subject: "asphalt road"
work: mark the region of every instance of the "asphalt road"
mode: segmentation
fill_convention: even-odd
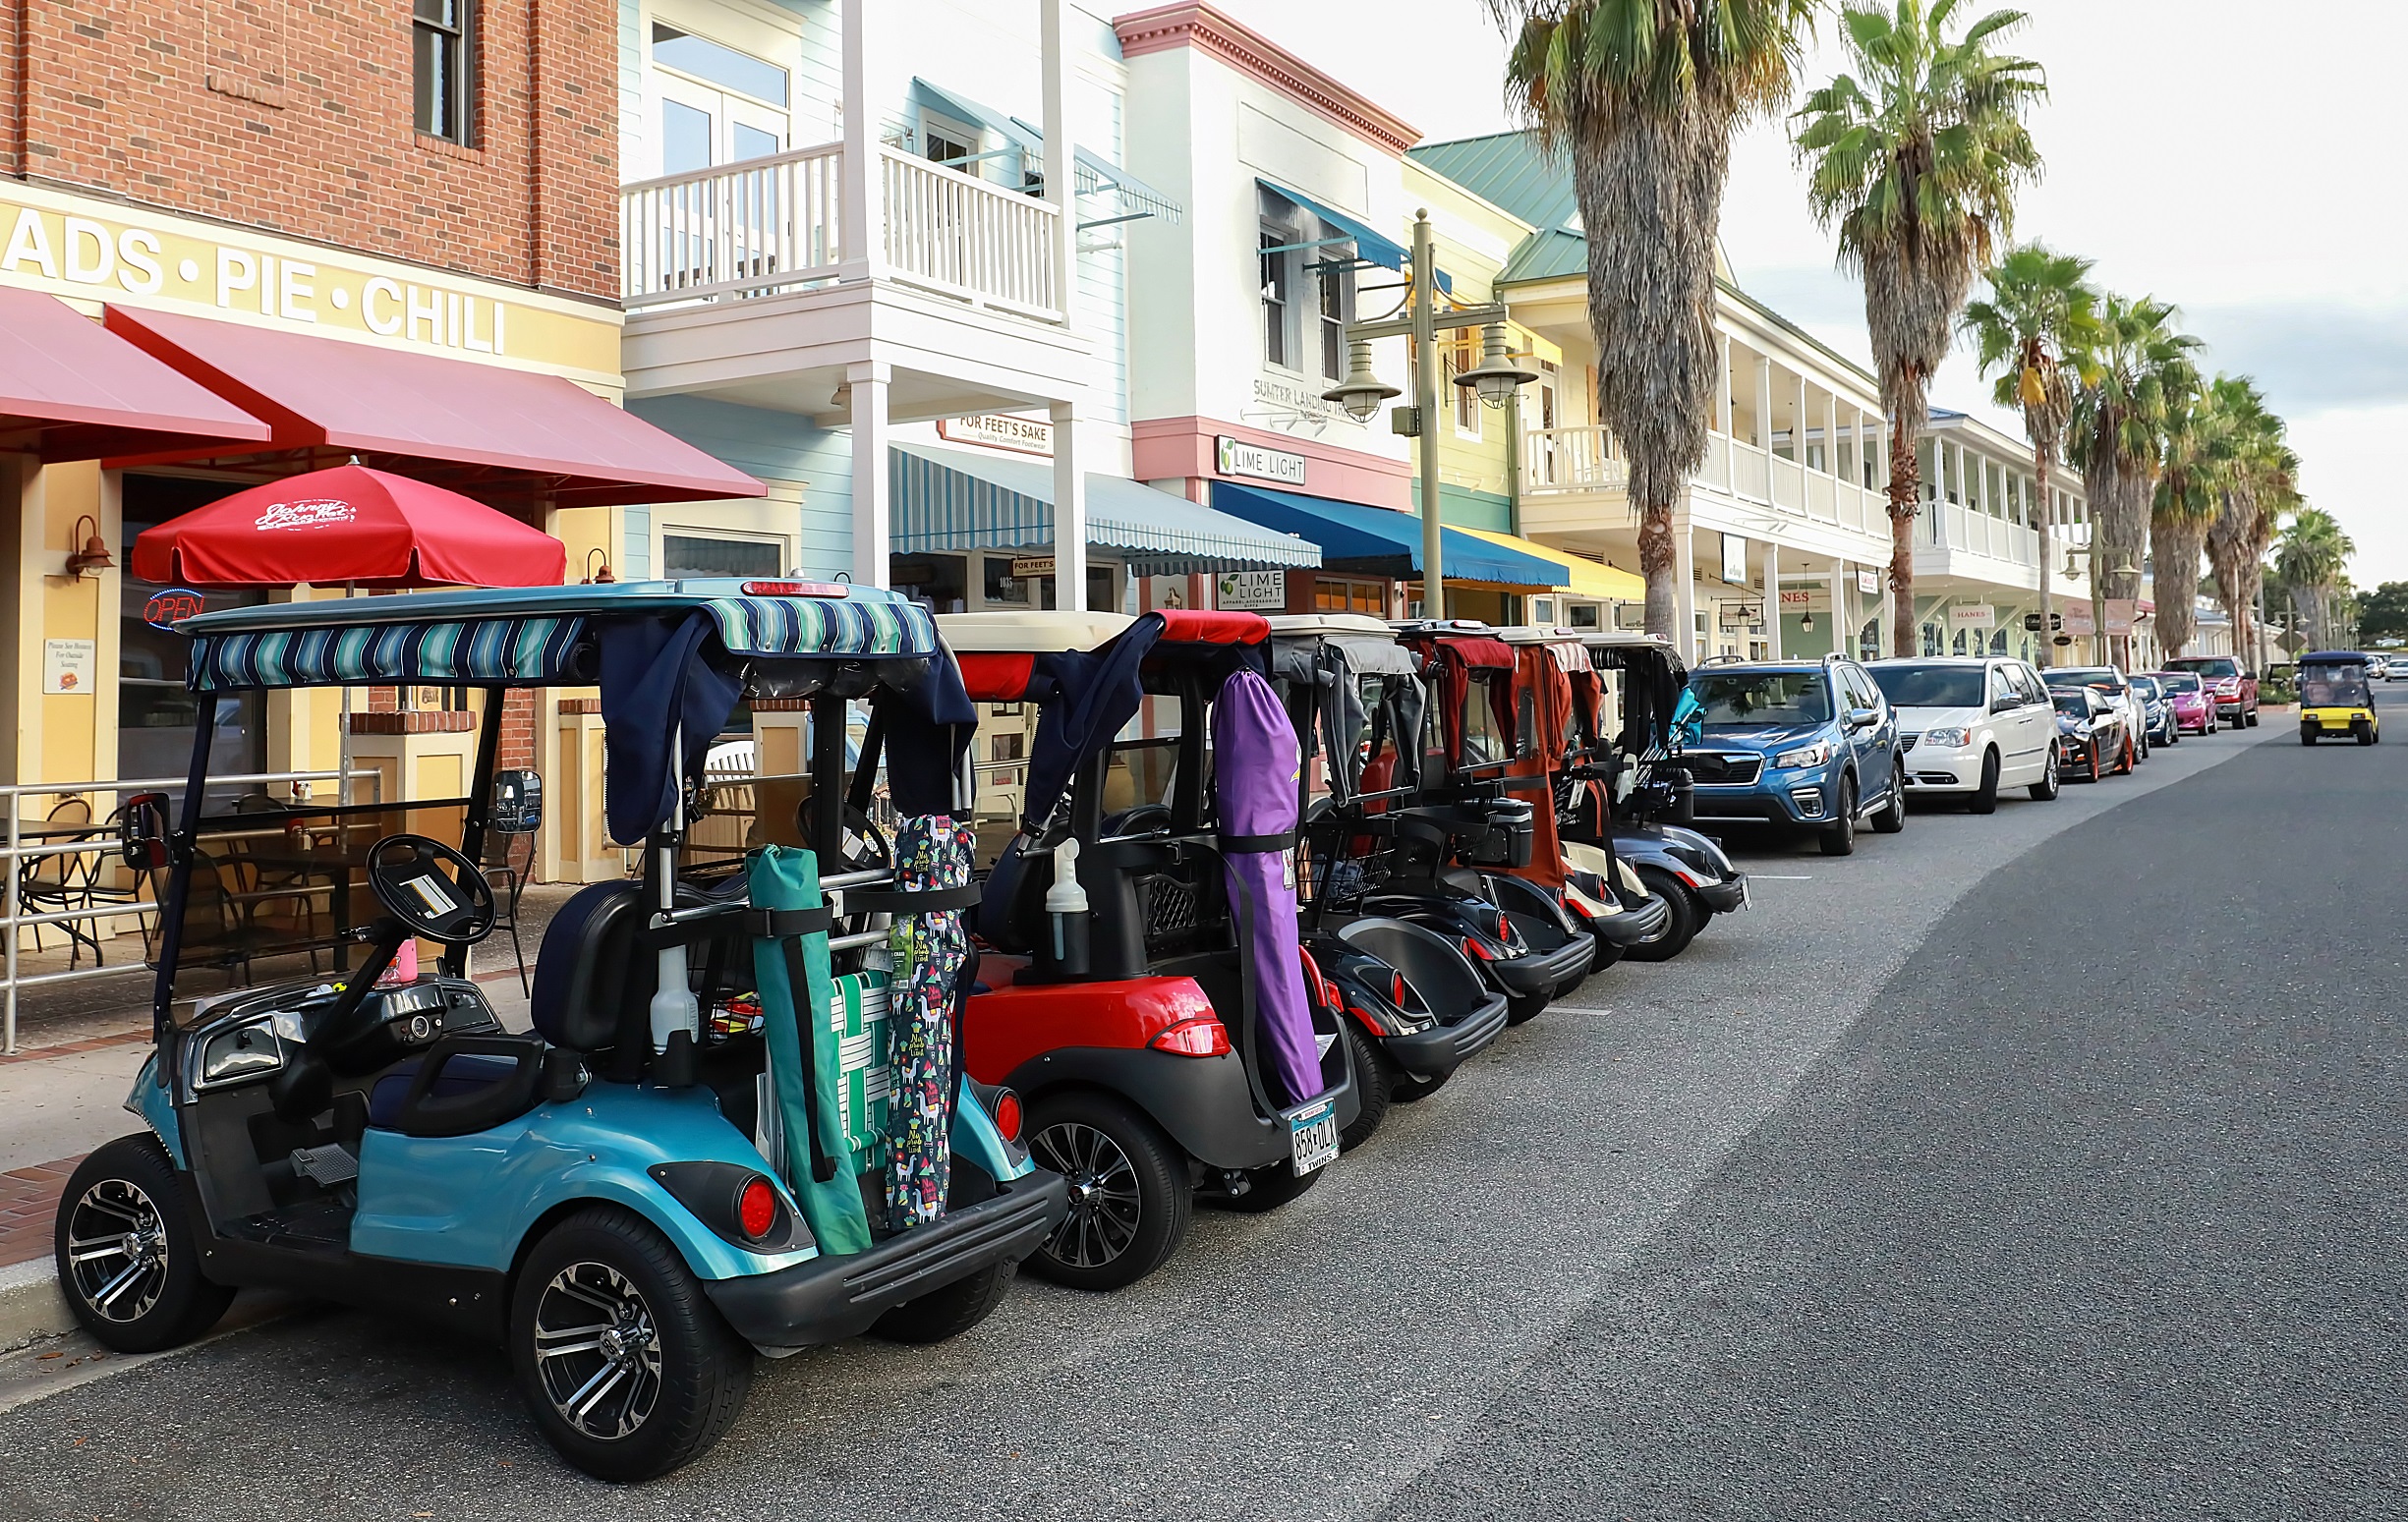
[[[654,1486],[615,1494],[558,1466],[519,1411],[499,1355],[358,1313],[311,1310],[0,1415],[0,1517],[1591,1517],[1980,1515],[2340,1516],[2378,1513],[2402,1478],[2385,1429],[2408,1404],[2400,1374],[2400,1189],[2382,1143],[2402,1134],[2393,984],[2407,955],[2386,915],[2408,770],[2399,748],[2305,750],[2267,729],[2187,742],[2126,777],[1981,817],[1919,812],[1901,837],[1865,835],[1855,858],[1745,846],[1758,908],[1716,924],[1676,963],[1612,969],[1388,1127],[1296,1205],[1264,1218],[1206,1212],[1178,1260],[1134,1290],[1100,1299],[1025,1282],[983,1327],[936,1350],[856,1343],[764,1366],[742,1423],[705,1462]]]

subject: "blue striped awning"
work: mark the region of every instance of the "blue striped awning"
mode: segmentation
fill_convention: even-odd
[[[543,683],[558,679],[585,627],[582,618],[530,617],[464,621],[372,624],[229,633],[195,638],[187,685],[200,692],[372,683]]]
[[[1053,467],[1043,460],[995,457],[917,445],[896,445],[890,449],[890,485],[893,507],[892,546],[896,554],[1043,546],[1055,543]],[[1170,575],[1240,569],[1310,568],[1322,564],[1320,546],[1308,539],[1208,508],[1123,478],[1087,475],[1087,541],[1125,552],[1131,575]]]
[[[1422,522],[1416,515],[1389,509],[1217,479],[1212,485],[1215,506],[1269,528],[1312,535],[1333,566],[1403,579],[1417,577],[1422,565]],[[1572,568],[1565,561],[1533,555],[1441,524],[1442,579],[1506,587],[1548,589],[1572,586]]]
[[[927,655],[940,648],[933,616],[917,602],[847,597],[839,600],[754,596],[714,597],[703,605],[717,623],[723,643],[732,653],[767,657],[806,655],[891,656]]]

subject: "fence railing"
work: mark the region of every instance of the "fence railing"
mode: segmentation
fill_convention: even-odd
[[[1054,226],[1059,213],[1053,204],[883,144],[880,150],[886,214],[886,254],[896,278],[982,304],[1050,319],[1060,315],[1053,253]]]
[[[631,310],[677,302],[752,298],[833,281],[845,259],[865,254],[855,230],[844,228],[841,211],[847,167],[842,143],[828,143],[622,187],[622,303]],[[1050,320],[1061,317],[1053,238],[1058,209],[1047,201],[882,144],[875,164],[885,204],[882,253],[892,278],[975,304]]]
[[[27,799],[84,799],[184,789],[187,777],[32,783],[0,786],[0,809],[6,809],[5,888],[0,900],[0,935],[5,935],[5,959],[0,976],[6,1003],[0,1013],[0,1052],[17,1053],[20,989],[150,971],[146,960],[77,968],[72,932],[69,969],[26,975],[23,970],[24,939],[49,926],[71,932],[82,926],[84,938],[97,945],[100,928],[131,919],[139,925],[156,922],[157,905],[139,896],[139,886],[100,888],[99,871],[119,848],[118,835],[106,819],[64,822],[22,817]],[[355,769],[346,774],[330,770],[233,774],[208,778],[212,790],[233,786],[263,789],[277,784],[371,781],[380,803],[381,774],[373,769]],[[25,912],[29,888],[44,900],[61,902],[61,909]],[[56,869],[54,877],[41,876],[43,868]]]
[[[1530,493],[1612,490],[1627,485],[1627,464],[1613,455],[1609,430],[1599,424],[1525,430],[1523,489]]]
[[[843,253],[840,218],[841,144],[823,144],[757,159],[642,182],[621,188],[623,302],[630,310],[666,301],[765,294],[834,278]]]

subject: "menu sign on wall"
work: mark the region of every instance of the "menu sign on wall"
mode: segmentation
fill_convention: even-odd
[[[1216,471],[1222,475],[1259,479],[1298,487],[1306,483],[1307,459],[1304,455],[1275,449],[1223,435],[1215,438]]]

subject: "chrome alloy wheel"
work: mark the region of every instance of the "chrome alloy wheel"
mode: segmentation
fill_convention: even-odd
[[[1129,1249],[1143,1217],[1135,1168],[1119,1146],[1101,1129],[1066,1120],[1038,1132],[1030,1146],[1038,1162],[1068,1180],[1068,1211],[1041,1251],[1057,1262],[1075,1268],[1096,1268],[1113,1262]]]
[[[534,1329],[536,1358],[546,1394],[563,1421],[585,1437],[604,1440],[623,1438],[637,1432],[651,1416],[661,1386],[661,1353],[650,1307],[626,1276],[608,1265],[583,1261],[563,1268],[550,1279],[538,1303]]]
[[[105,1178],[88,1188],[76,1203],[70,1219],[69,1252],[77,1293],[102,1320],[118,1323],[136,1322],[155,1305],[167,1282],[169,1246],[165,1224],[155,1204],[142,1188],[125,1179]]]

